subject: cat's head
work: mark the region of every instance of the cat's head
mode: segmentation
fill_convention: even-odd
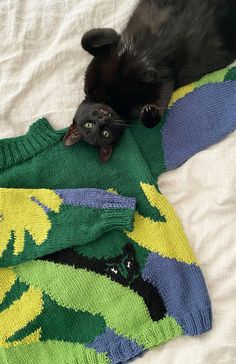
[[[120,139],[126,125],[123,119],[121,119],[117,113],[107,105],[98,103],[90,103],[84,100],[77,110],[73,122],[64,138],[64,146],[70,146],[82,140],[92,145],[97,147],[102,162],[106,162],[111,156],[114,146]]]
[[[154,64],[142,48],[140,50],[134,48],[134,44],[140,44],[140,37],[135,35],[131,38],[125,38],[125,36],[120,36],[115,30],[108,28],[103,28],[99,29],[93,29],[85,33],[81,42],[83,48],[94,57],[88,66],[85,76],[85,83],[84,90],[86,95],[85,100],[107,104],[121,116],[128,119],[135,119],[139,117],[139,106],[155,100],[157,96],[159,79]],[[149,35],[143,35],[144,40],[141,41],[142,44],[148,42]]]

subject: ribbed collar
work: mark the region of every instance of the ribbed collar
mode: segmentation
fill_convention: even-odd
[[[5,169],[31,158],[35,155],[41,152],[50,146],[57,144],[62,138],[65,132],[65,129],[56,131],[52,128],[47,119],[43,118],[33,123],[30,127],[28,131],[25,135],[13,138],[0,139],[0,170]]]

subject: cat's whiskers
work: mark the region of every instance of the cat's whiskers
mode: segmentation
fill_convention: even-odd
[[[116,126],[129,127],[131,126],[127,124],[113,124]]]
[[[130,124],[120,123],[114,122],[113,125],[123,126],[128,127],[130,126]]]
[[[126,123],[124,119],[113,119],[113,125],[128,126],[130,125]]]

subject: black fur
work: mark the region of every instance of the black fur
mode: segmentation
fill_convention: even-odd
[[[95,56],[88,67],[85,78],[85,85],[86,101],[104,103],[110,106],[121,116],[125,118],[135,118],[141,115],[141,120],[148,126],[155,124],[163,113],[168,104],[173,90],[196,80],[208,73],[226,66],[230,64],[236,56],[236,0],[141,0],[121,35],[119,35],[110,29],[94,29],[86,33],[82,39],[82,47]],[[151,104],[147,109],[146,104]]]
[[[120,35],[114,30],[109,28],[99,29],[93,29],[84,34],[81,42],[84,49],[94,56],[86,71],[85,80],[85,99],[76,114],[73,126],[65,138],[65,144],[70,145],[82,138],[87,142],[98,146],[102,160],[106,161],[110,157],[113,146],[118,142],[125,126],[121,121],[112,127],[112,139],[105,149],[96,132],[93,139],[89,134],[78,135],[78,131],[89,116],[90,110],[109,108],[110,114],[114,114],[117,119],[141,119],[145,126],[152,127],[160,120],[169,102],[173,90],[196,80],[206,74],[229,65],[236,57],[236,0],[141,0],[138,5],[124,30]],[[108,122],[110,128],[113,122],[112,116]]]

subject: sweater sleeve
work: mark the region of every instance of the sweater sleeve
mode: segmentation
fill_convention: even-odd
[[[86,188],[82,189],[51,190],[47,189],[14,189],[0,188],[0,267],[4,267],[18,264],[24,261],[38,258],[51,253],[73,246],[85,244],[92,242],[107,232],[113,229],[124,231],[124,230],[131,231],[133,226],[134,211],[136,202],[134,198],[120,196],[103,190]]]
[[[146,129],[141,126],[132,129],[133,136],[136,141],[143,156],[147,163],[152,174],[155,178],[165,171],[171,170],[180,166],[190,158],[199,152],[218,142],[224,138],[230,133],[236,129],[236,67],[231,67],[217,71],[205,76],[198,81],[176,90],[173,94],[167,111],[159,124],[154,129]]]
[[[161,131],[162,137],[162,146],[164,157],[165,170],[175,169],[197,153],[218,142],[236,129],[236,80],[229,80],[222,82],[210,82],[203,84],[189,92],[192,89],[182,88],[183,94],[170,106],[166,116],[166,119]]]

